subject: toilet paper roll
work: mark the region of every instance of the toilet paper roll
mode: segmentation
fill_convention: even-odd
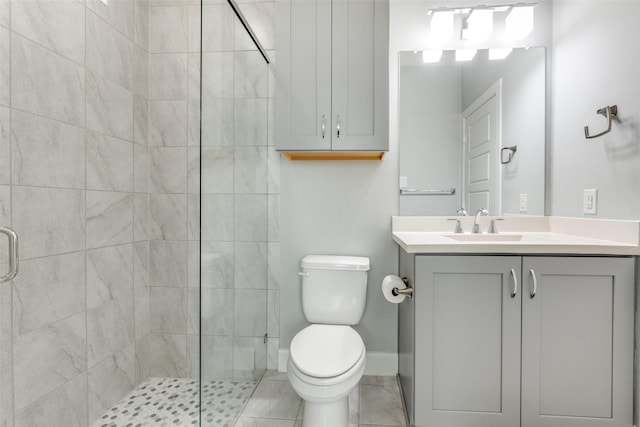
[[[407,287],[403,280],[399,277],[395,275],[387,275],[382,282],[382,292],[386,300],[392,303],[397,304],[402,302],[407,297],[404,295],[393,295],[393,288],[404,289]]]

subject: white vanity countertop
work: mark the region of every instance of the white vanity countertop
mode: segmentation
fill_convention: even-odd
[[[496,222],[499,235],[485,235],[480,236],[469,233],[473,225],[474,217],[454,217],[461,220],[464,235],[454,234],[455,221],[449,221],[447,217],[406,217],[394,216],[392,220],[392,232],[393,240],[408,253],[473,253],[502,254],[506,253],[531,254],[577,254],[620,255],[640,255],[640,221],[594,219],[530,216],[505,216],[503,221]],[[482,217],[480,221],[482,230],[485,234],[493,217]]]

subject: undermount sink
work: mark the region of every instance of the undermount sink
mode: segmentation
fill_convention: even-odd
[[[445,237],[455,240],[459,241],[480,242],[504,242],[519,241],[523,238],[521,234],[446,234]]]

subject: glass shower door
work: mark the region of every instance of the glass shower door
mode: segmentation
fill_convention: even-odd
[[[209,4],[202,5],[200,184],[200,343],[201,425],[232,425],[266,369],[267,295],[267,184],[268,62],[252,39],[248,25],[233,3]]]

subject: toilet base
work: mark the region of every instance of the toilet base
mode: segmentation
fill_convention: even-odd
[[[332,402],[315,403],[304,400],[304,408],[303,427],[349,427],[349,411],[348,396],[344,397]]]

